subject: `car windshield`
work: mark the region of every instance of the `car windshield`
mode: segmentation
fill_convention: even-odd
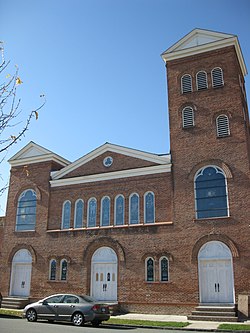
[[[96,301],[93,297],[86,295],[81,295],[80,297],[86,302],[91,303],[95,303]]]

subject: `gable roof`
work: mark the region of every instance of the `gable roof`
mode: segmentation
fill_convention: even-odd
[[[173,45],[161,54],[162,59],[166,62],[176,59],[182,58],[193,55],[222,48],[233,45],[235,48],[236,52],[242,72],[244,76],[248,73],[246,67],[238,39],[236,35],[229,34],[196,28],[186,35]]]
[[[27,164],[37,163],[49,161],[53,161],[59,164],[63,167],[64,167],[70,163],[69,161],[54,153],[31,141],[30,143],[29,143],[11,158],[7,161],[12,165],[10,166],[17,166]]]
[[[53,172],[51,176],[52,180],[57,180],[63,177],[74,170],[87,163],[97,157],[107,152],[112,152],[144,160],[156,163],[162,165],[171,164],[170,155],[159,155],[145,152],[109,143],[105,143],[99,147],[70,164],[66,166],[62,169],[58,171]]]

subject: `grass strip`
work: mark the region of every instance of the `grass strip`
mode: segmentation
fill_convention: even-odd
[[[220,324],[218,328],[218,329],[222,329],[236,331],[249,331],[250,333],[250,325],[246,324]]]
[[[22,310],[8,309],[4,309],[0,308],[0,315],[11,316],[18,317],[22,317],[22,312],[23,312]]]
[[[121,319],[111,318],[105,323],[110,324],[123,325],[142,326],[149,326],[168,327],[177,327],[177,328],[181,327],[185,327],[189,325],[189,323],[187,322],[173,322],[155,321],[143,320]]]

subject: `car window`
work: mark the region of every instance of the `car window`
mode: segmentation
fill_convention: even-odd
[[[63,303],[79,303],[79,301],[78,297],[71,295],[66,295],[63,300]]]
[[[59,303],[62,298],[62,295],[55,295],[57,296],[53,296],[46,299],[44,300],[48,303]]]

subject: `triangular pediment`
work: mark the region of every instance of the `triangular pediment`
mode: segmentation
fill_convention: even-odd
[[[214,50],[233,45],[235,48],[239,61],[243,74],[243,76],[247,74],[245,63],[241,51],[237,36],[230,34],[201,29],[196,28],[186,35],[173,45],[165,51],[161,55],[164,61],[167,62],[173,60],[190,56],[197,54]]]
[[[48,161],[54,161],[58,163],[64,167],[70,163],[66,160],[60,156],[41,146],[33,142],[31,142],[28,144],[12,157],[9,159],[9,163],[13,166],[43,162]]]
[[[101,146],[60,170],[55,172],[51,176],[53,180],[58,180],[64,178],[69,178],[83,176],[89,176],[95,174],[99,174],[113,172],[118,172],[122,170],[129,169],[134,169],[142,167],[150,166],[163,165],[167,165],[171,164],[170,157],[169,155],[158,155],[116,145],[108,143]],[[105,166],[105,158],[109,158],[110,156],[113,161],[111,165]]]

